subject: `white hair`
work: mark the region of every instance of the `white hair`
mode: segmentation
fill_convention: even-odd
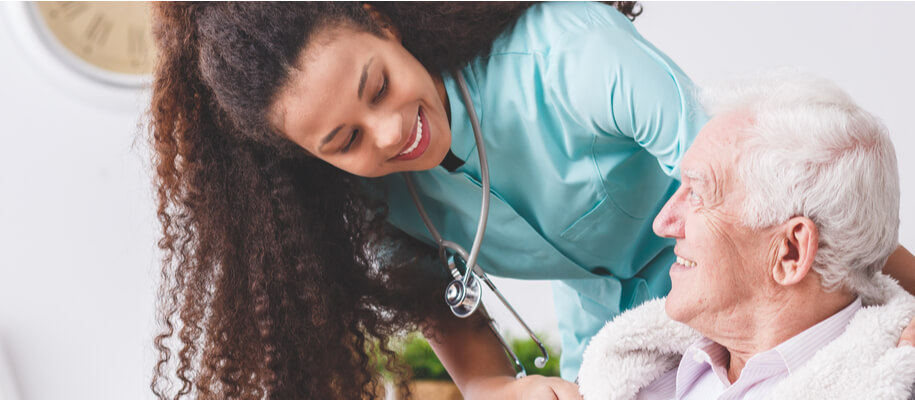
[[[899,180],[895,150],[883,124],[875,117],[862,109],[842,90],[827,80],[794,70],[783,70],[751,78],[705,87],[698,97],[709,115],[738,112],[749,118],[742,156],[735,167],[738,177],[746,187],[747,193],[741,216],[742,222],[753,229],[774,226],[796,216],[809,217],[819,229],[819,245],[813,268],[821,277],[821,285],[829,290],[844,287],[855,292],[865,300],[877,298],[874,276],[883,268],[890,253],[898,246],[899,208]]]

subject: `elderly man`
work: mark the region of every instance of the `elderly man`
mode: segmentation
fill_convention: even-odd
[[[672,290],[666,300],[655,300],[618,317],[595,336],[584,355],[579,381],[584,399],[876,399],[908,399],[915,383],[915,347],[895,347],[902,331],[915,314],[915,300],[880,271],[898,242],[899,183],[894,149],[881,123],[857,106],[844,92],[825,80],[796,74],[766,78],[705,91],[703,104],[713,117],[681,161],[682,185],[654,220],[656,234],[676,239],[677,262],[671,267]]]

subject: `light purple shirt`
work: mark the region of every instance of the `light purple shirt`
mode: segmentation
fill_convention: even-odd
[[[737,381],[731,384],[727,376],[728,352],[724,347],[707,338],[702,338],[688,348],[676,369],[669,371],[641,390],[638,395],[638,399],[648,400],[737,399],[761,399],[783,379],[800,368],[820,349],[843,333],[846,327],[854,315],[861,307],[861,299],[857,299],[844,309],[812,327],[805,330],[770,350],[752,356],[743,368]]]

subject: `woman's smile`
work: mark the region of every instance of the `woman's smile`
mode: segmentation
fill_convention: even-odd
[[[430,140],[430,137],[428,123],[423,123],[424,115],[423,117],[422,107],[420,107],[418,111],[414,127],[411,131],[411,136],[408,138],[406,147],[393,159],[403,161],[415,159],[423,155],[428,148]]]

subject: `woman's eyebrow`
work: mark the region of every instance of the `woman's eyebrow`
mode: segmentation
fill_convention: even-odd
[[[375,57],[371,57],[366,63],[363,67],[359,83],[358,90],[358,97],[360,101],[362,98],[367,79],[367,72]]]
[[[319,146],[319,150],[321,150],[324,146],[332,141],[338,132],[342,129],[344,125],[342,124],[335,128],[325,136],[322,140],[320,145]]]
[[[371,57],[363,66],[359,82],[358,89],[357,97],[361,100],[363,95],[364,90],[367,80],[367,72],[373,61],[375,57]],[[342,124],[336,127],[323,138],[319,147],[320,151],[323,147],[323,146],[332,141],[338,132],[342,129],[344,125]]]

